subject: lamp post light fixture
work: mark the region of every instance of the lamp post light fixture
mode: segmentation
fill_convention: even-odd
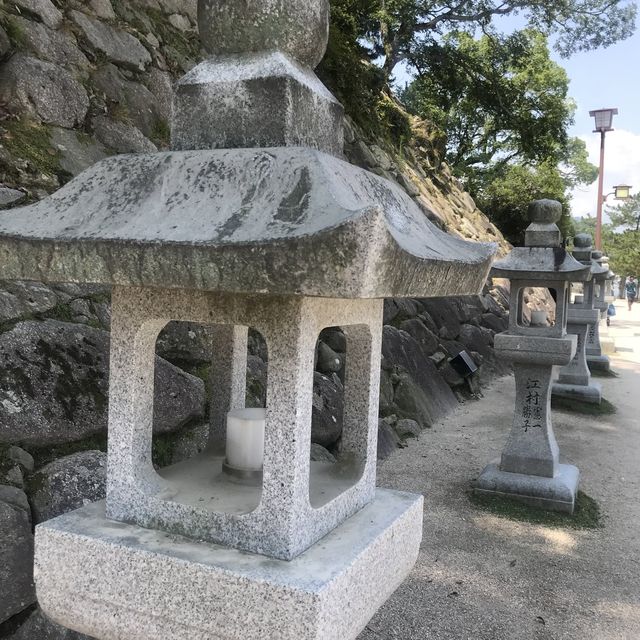
[[[596,247],[600,251],[602,242],[601,235],[602,219],[603,197],[604,164],[605,144],[605,136],[608,131],[613,131],[612,124],[613,116],[618,114],[618,108],[610,108],[590,111],[590,116],[595,118],[595,126],[594,133],[601,133],[600,155],[597,208],[596,231],[595,237]]]
[[[615,185],[614,188],[614,197],[616,200],[627,201],[630,197],[630,191],[632,187],[629,185]]]

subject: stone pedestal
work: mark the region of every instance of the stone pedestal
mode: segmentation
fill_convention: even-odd
[[[569,362],[576,350],[577,339],[574,335],[561,338],[524,337],[499,334],[496,338],[496,349],[501,356],[513,362],[516,386],[515,409],[511,432],[499,463],[493,462],[484,469],[477,480],[474,489],[475,493],[509,496],[522,502],[552,510],[572,513],[579,484],[579,470],[574,466],[559,463],[559,450],[553,430],[550,407],[552,367]]]
[[[602,389],[599,383],[592,381],[589,368],[587,363],[586,350],[588,334],[592,327],[597,326],[601,312],[596,309],[586,309],[570,304],[568,315],[567,331],[577,337],[577,347],[575,355],[569,364],[560,369],[558,379],[553,385],[552,392],[555,397],[573,399],[592,404],[600,404],[602,399]]]
[[[102,502],[38,525],[35,566],[40,604],[53,620],[90,636],[106,640],[210,640],[222,638],[228,640],[354,640],[376,611],[404,580],[417,559],[421,537],[422,496],[377,489],[375,499],[306,552],[289,562],[241,552],[229,547],[200,542],[106,519]]]
[[[600,334],[600,322],[590,326],[587,332],[586,341],[586,360],[590,371],[610,371],[610,360],[607,355],[603,354],[602,345],[602,338]],[[604,311],[606,317],[606,307]],[[601,314],[602,316],[602,309],[600,309]]]

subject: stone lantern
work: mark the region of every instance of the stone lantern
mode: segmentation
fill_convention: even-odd
[[[486,279],[495,247],[465,242],[437,230],[402,188],[342,160],[342,108],[312,72],[324,53],[328,35],[328,0],[200,0],[198,13],[202,40],[212,57],[188,73],[176,86],[171,152],[111,157],[93,166],[45,201],[5,213],[0,219],[0,278],[112,284],[107,500],[39,525],[36,534],[36,587],[41,607],[54,621],[102,640],[309,639],[352,640],[406,576],[416,559],[422,532],[422,497],[376,488],[376,450],[383,298],[479,293]],[[151,461],[155,340],[160,330],[172,319],[212,325],[214,336],[210,445],[200,456],[159,471]],[[343,432],[337,464],[310,462],[314,351],[319,332],[328,326],[342,326],[347,340]],[[259,330],[268,345],[267,409],[244,410],[247,326]]]
[[[587,234],[577,234],[574,239],[573,257],[590,269],[591,277],[583,286],[583,294],[576,297],[568,309],[567,331],[577,336],[577,349],[574,357],[569,364],[560,369],[557,381],[553,383],[552,396],[578,400],[592,404],[600,404],[602,400],[602,388],[600,383],[592,380],[587,360],[587,344],[590,334],[594,335],[601,319],[601,310],[596,307],[596,279],[605,279],[609,269],[599,264],[594,258],[591,236]]]
[[[603,270],[594,276],[594,306],[600,313],[601,320],[606,319],[608,306],[611,301],[611,284],[615,274],[609,270],[608,258],[604,256],[602,252],[598,251],[594,251],[591,256]],[[589,327],[586,340],[586,360],[590,371],[610,371],[610,360],[608,356],[603,353],[600,332],[600,321]]]
[[[570,282],[585,281],[591,277],[590,268],[579,263],[562,246],[561,235],[556,223],[563,212],[559,202],[542,200],[531,204],[529,211],[531,223],[526,232],[525,247],[514,248],[506,258],[494,264],[492,276],[510,279],[510,322],[508,330],[495,336],[495,349],[499,356],[513,363],[516,387],[515,410],[511,432],[500,460],[487,466],[476,482],[475,493],[507,495],[524,502],[552,510],[573,512],[580,471],[574,466],[559,463],[559,448],[553,430],[550,405],[552,372],[555,365],[564,365],[570,362],[576,351],[577,337],[567,334],[567,310]],[[543,287],[552,291],[556,306],[555,322],[540,321],[525,325],[524,304],[525,290],[531,287]]]

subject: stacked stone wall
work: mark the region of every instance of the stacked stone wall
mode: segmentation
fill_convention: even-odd
[[[151,152],[168,148],[172,82],[204,57],[196,34],[196,0],[14,0],[0,4],[0,209],[44,198],[97,160],[116,153]],[[0,592],[0,638],[78,640],[81,636],[52,624],[37,609],[32,581],[33,528],[36,524],[104,496],[110,313],[108,288],[26,282],[0,283]],[[493,339],[509,322],[505,289],[488,285],[478,297],[385,301],[378,455],[382,457],[436,422],[479,389],[479,376],[463,379],[448,362],[464,348],[480,366],[482,377],[505,372],[493,353]],[[212,360],[206,327],[173,323],[158,337],[154,460],[159,467],[193,455],[202,447],[206,436],[208,371]],[[431,220],[449,232],[470,240],[498,242],[504,252],[509,245],[433,152],[418,139],[401,149],[380,140],[368,140],[348,119],[345,152],[347,159],[401,185]],[[312,457],[329,459],[340,444],[345,338],[338,328],[324,331],[319,340],[314,377]],[[263,403],[268,364],[267,351],[259,336],[252,333],[248,358],[247,404]]]

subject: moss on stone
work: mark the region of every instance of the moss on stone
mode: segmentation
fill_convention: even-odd
[[[53,445],[45,445],[38,447],[32,445],[28,447],[28,452],[33,456],[35,463],[35,467],[39,468],[57,459],[71,455],[79,452],[92,450],[107,451],[107,434],[105,433],[89,437],[81,440]]]
[[[502,496],[484,495],[478,495],[470,491],[469,498],[472,504],[479,509],[503,518],[558,528],[585,529],[603,528],[603,516],[597,502],[592,498],[580,490],[577,495],[573,515],[550,511],[524,504],[512,498]]]
[[[167,121],[163,119],[158,119],[154,124],[151,135],[151,140],[160,148],[166,148],[170,145],[171,129]]]
[[[611,415],[616,413],[616,407],[607,400],[603,398],[600,404],[587,403],[583,401],[574,399],[553,397],[551,404],[552,409],[595,416],[606,415]]]
[[[61,154],[53,145],[51,139],[51,131],[48,126],[26,117],[22,117],[17,119],[4,121],[1,128],[2,142],[12,156],[28,161],[39,172],[62,177],[66,181],[70,176],[60,167]]]
[[[603,370],[595,369],[590,372],[592,377],[601,378],[619,378],[620,376],[618,373],[610,369],[608,370]]]
[[[26,36],[21,26],[13,19],[9,16],[5,16],[0,22],[4,29],[12,45],[19,49],[25,48],[27,44]]]

